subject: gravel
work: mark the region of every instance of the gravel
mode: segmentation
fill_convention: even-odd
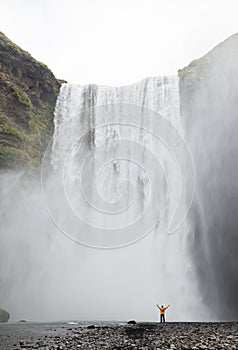
[[[154,323],[120,324],[100,325],[84,325],[64,326],[60,325],[42,330],[42,328],[38,335],[36,330],[29,337],[29,333],[19,332],[14,335],[6,332],[2,336],[0,328],[0,349],[15,349],[19,350],[28,349],[42,349],[49,350],[78,349],[82,350],[99,349],[146,349],[150,350],[175,349],[238,349],[238,322],[224,322],[222,323],[164,323],[166,324]]]

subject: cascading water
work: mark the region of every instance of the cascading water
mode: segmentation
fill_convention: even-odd
[[[86,226],[102,230],[99,238],[87,231],[80,232],[80,239],[71,240],[62,235],[46,213],[38,187],[24,186],[19,195],[23,204],[13,213],[5,213],[4,229],[6,234],[1,238],[4,249],[1,277],[3,284],[15,288],[9,295],[5,289],[0,293],[5,306],[18,318],[45,320],[68,319],[93,319],[124,320],[130,318],[141,320],[157,320],[156,303],[164,304],[171,303],[171,309],[168,316],[170,320],[197,320],[207,318],[197,291],[197,288],[186,250],[188,226],[184,224],[172,235],[167,234],[168,224],[176,203],[179,199],[179,173],[173,158],[161,141],[148,134],[146,130],[130,125],[130,115],[128,114],[128,126],[118,123],[118,111],[125,106],[136,106],[147,107],[163,115],[183,134],[179,108],[178,77],[160,77],[146,79],[134,85],[122,87],[107,87],[92,85],[83,86],[63,84],[55,111],[55,130],[49,154],[50,166],[47,170],[49,177],[43,177],[43,190],[54,199],[50,203],[46,200],[51,216],[58,215],[57,226],[66,225],[70,232],[62,230],[73,239],[71,232],[74,228],[74,221],[66,221],[67,213],[61,207],[58,183],[54,176],[62,171],[62,180],[64,192],[71,209],[78,217],[82,217]],[[122,240],[116,236],[103,236],[104,232],[120,228],[121,232],[126,231],[128,223],[133,224],[139,216],[143,218],[146,208],[156,214],[163,201],[166,185],[169,190],[169,196],[166,200],[166,209],[162,218],[144,238],[131,245],[124,246],[142,237],[134,233]],[[156,173],[156,164],[151,168],[150,153],[155,153],[166,179]],[[107,106],[103,110],[104,127],[95,127],[98,118],[102,117],[99,106]],[[75,241],[102,248],[126,246],[121,249],[93,249],[74,242]],[[11,262],[17,259],[22,262],[21,266],[15,265],[10,277]],[[6,209],[9,205],[10,190],[4,194]],[[132,160],[139,152],[143,167]],[[144,125],[146,121],[138,114],[137,124]],[[77,140],[83,128],[90,131]],[[151,179],[146,174],[146,165],[150,165]],[[125,151],[123,157],[119,158],[117,149]],[[110,111],[110,120],[115,121],[115,125],[107,125]],[[87,170],[83,177],[79,173],[82,167]],[[154,121],[150,119],[148,127],[153,129]],[[19,236],[18,225],[21,221],[21,235]],[[140,227],[142,234],[144,230],[142,219]],[[19,180],[15,180],[15,186],[19,188]],[[118,145],[124,139],[124,148]],[[86,119],[84,111],[90,110]],[[141,114],[146,119],[147,110]],[[131,152],[129,140],[134,148]],[[53,182],[56,188],[51,192]],[[143,144],[142,154],[139,144]],[[16,249],[21,242],[21,250]],[[157,188],[150,188],[155,183]],[[27,221],[21,220],[27,216]],[[100,211],[102,202],[104,206]],[[36,302],[40,302],[41,308]]]
[[[97,213],[89,206],[83,204],[83,198],[79,199],[80,187],[82,180],[79,176],[80,172],[80,165],[92,151],[93,156],[91,168],[86,176],[89,181],[83,183],[85,192],[91,196],[93,203],[97,193],[97,189],[92,187],[93,171],[97,182],[100,186],[100,193],[104,195],[107,201],[111,203],[120,199],[120,181],[128,179],[134,184],[135,190],[127,186],[124,201],[129,207],[118,215],[109,215],[103,223],[103,228],[114,227],[126,224],[141,215],[146,206],[151,199],[148,179],[143,168],[147,166],[148,160],[147,152],[139,150],[142,154],[142,167],[138,167],[133,161],[132,144],[125,145],[124,159],[116,159],[116,152],[119,147],[117,141],[124,139],[133,141],[138,146],[142,143],[145,147],[155,153],[163,164],[165,174],[172,187],[173,195],[173,201],[176,203],[179,184],[175,176],[174,161],[171,161],[171,156],[164,146],[144,129],[139,114],[137,120],[138,128],[129,124],[132,122],[130,114],[131,110],[127,111],[128,116],[126,125],[119,123],[118,114],[123,113],[117,106],[131,104],[148,107],[162,114],[181,131],[179,108],[178,81],[176,77],[163,77],[159,78],[150,78],[131,86],[113,88],[93,85],[81,86],[67,84],[62,87],[55,114],[55,131],[53,139],[51,158],[51,163],[58,174],[58,167],[64,167],[64,189],[67,194],[67,199],[78,214],[83,215],[87,221],[96,220],[98,225],[102,224],[103,217],[102,212]],[[154,169],[152,173],[156,186],[161,192],[157,192],[151,210],[159,212],[161,193],[166,192],[166,181],[160,178]],[[106,144],[98,164],[101,166],[108,162],[98,176],[95,164],[99,157],[94,151],[102,144]],[[106,126],[105,128],[95,128],[96,121],[101,117],[101,110],[96,110],[95,106],[105,106],[105,115],[102,119]],[[89,132],[84,138],[79,140],[81,131],[87,124]],[[129,205],[134,190],[137,196],[133,206]],[[82,112],[93,107],[86,117]],[[106,106],[116,106],[109,111]],[[147,118],[146,111],[141,118]],[[100,207],[100,203],[94,203],[96,207]],[[150,126],[153,131],[153,119]],[[108,114],[112,114],[111,119],[108,118]],[[152,192],[156,193],[155,187]],[[112,125],[110,121],[117,124]]]

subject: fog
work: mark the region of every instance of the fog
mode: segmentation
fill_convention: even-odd
[[[23,319],[30,321],[91,320],[125,320],[132,319],[154,321],[158,319],[156,303],[171,303],[171,312],[168,316],[170,320],[200,320],[208,317],[207,313],[201,305],[201,300],[196,294],[197,285],[190,265],[183,258],[181,252],[185,237],[182,233],[174,236],[151,234],[135,244],[120,249],[104,250],[89,248],[76,243],[65,235],[54,225],[47,212],[43,198],[39,179],[34,180],[24,179],[24,174],[9,172],[0,176],[1,214],[0,230],[1,234],[0,275],[0,297],[1,305],[11,313],[11,322]],[[181,301],[181,292],[185,297]]]
[[[193,227],[190,241],[193,261],[198,276],[201,293],[204,297],[204,302],[216,317],[220,319],[238,319],[238,303],[237,299],[238,285],[237,260],[238,248],[238,186],[237,179],[238,165],[237,161],[238,147],[237,138],[238,126],[237,122],[238,114],[238,78],[237,73],[238,69],[237,60],[238,34],[236,34],[222,45],[210,54],[209,64],[201,69],[201,78],[194,83],[195,90],[187,89],[183,83],[180,85],[182,97],[182,112],[186,127],[186,135],[194,157],[197,178],[196,193],[191,221]]]
[[[147,250],[152,249],[153,240],[148,240],[146,245],[139,243],[136,248],[132,247],[121,250],[106,251],[87,248],[71,240],[64,235],[55,227],[46,210],[41,191],[40,181],[26,183],[20,174],[10,173],[1,175],[1,213],[4,218],[1,222],[1,301],[11,314],[13,320],[25,319],[30,320],[56,320],[79,319],[87,320],[98,319],[121,319],[138,317],[143,314],[145,318],[156,319],[156,311],[153,304],[157,301],[156,258],[148,260],[142,258],[148,255]]]

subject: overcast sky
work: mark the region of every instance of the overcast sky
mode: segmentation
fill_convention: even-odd
[[[238,31],[238,0],[232,0],[66,0],[0,0],[0,18],[1,30],[13,41],[26,50],[30,52],[33,57],[47,64],[57,77],[82,84],[91,83],[117,85],[130,84],[148,76],[158,75],[173,74],[186,65],[193,59],[203,55],[217,44]]]

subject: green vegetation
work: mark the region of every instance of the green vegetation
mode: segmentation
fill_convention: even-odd
[[[37,61],[38,64],[43,68],[48,69],[47,65],[40,61]]]
[[[25,56],[26,57],[31,58],[31,55],[26,51],[22,49],[17,45],[14,43],[6,36],[1,32],[0,33],[0,42],[3,46],[8,48],[9,50],[20,54]]]
[[[63,79],[58,79],[58,80],[60,84],[67,83],[67,81]]]
[[[17,129],[11,125],[7,124],[3,125],[0,125],[0,132],[5,133],[9,135],[13,136],[23,141],[26,141],[27,139],[27,135],[23,132]]]
[[[29,90],[28,86],[23,82],[21,82],[21,84],[22,88],[26,91]]]
[[[40,162],[42,158],[42,155],[52,134],[53,128],[52,126],[53,112],[54,106],[47,103],[46,104],[47,111],[43,115],[35,114],[31,113],[31,116],[29,122],[29,129],[30,133],[28,147],[27,146],[29,156],[31,160],[30,162],[32,166],[37,166]],[[51,114],[52,117],[50,118]]]
[[[229,51],[231,57],[236,56],[238,41],[238,34],[234,34],[223,42],[219,44],[204,56],[198,59],[194,60],[186,67],[178,71],[179,77],[181,81],[186,83],[190,86],[196,81],[200,81],[207,77],[207,72],[209,67],[219,58],[224,62],[227,58],[226,56]]]
[[[1,85],[0,92],[1,109],[0,118],[0,168],[6,168],[10,169],[25,166],[29,169],[33,169],[40,164],[44,151],[53,132],[53,114],[55,103],[60,87],[60,83],[44,63],[37,61],[28,53],[9,40],[4,34],[0,32],[0,43],[1,65],[2,68],[0,74]]]
[[[55,105],[50,104],[47,102],[45,102],[45,106],[49,114],[53,116]]]
[[[34,134],[38,134],[43,130],[47,129],[48,123],[48,121],[46,117],[44,116],[31,114],[31,116],[29,122],[30,132]]]
[[[17,98],[19,102],[20,103],[31,109],[33,108],[32,103],[30,99],[26,93],[22,90],[20,89],[15,85],[14,85],[11,87],[14,94]]]
[[[29,157],[28,156],[25,152],[20,149],[17,149],[13,147],[10,147],[0,146],[0,165],[5,165],[6,167],[10,167],[15,166],[18,164],[25,164],[28,160]]]
[[[52,133],[51,119],[49,119],[49,113],[52,114],[54,107],[46,102],[46,110],[44,115],[35,114],[31,112],[29,122],[29,135],[17,129],[13,126],[8,124],[0,125],[0,132],[5,133],[8,135],[11,135],[21,140],[22,144],[21,148],[18,148],[6,146],[0,146],[0,167],[10,168],[14,168],[16,166],[27,164],[31,167],[36,167],[40,162],[42,158],[42,154]]]
[[[178,71],[178,73],[180,80],[187,83],[187,85],[192,86],[195,81],[199,81],[203,79],[206,75],[206,70],[209,65],[211,61],[209,55],[207,55],[199,59],[193,61],[186,67]]]

